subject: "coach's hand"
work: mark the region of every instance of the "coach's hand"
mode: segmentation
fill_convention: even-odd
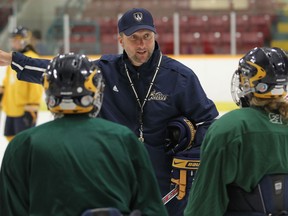
[[[170,121],[167,126],[167,129],[165,143],[165,150],[168,155],[174,155],[178,153],[186,150],[192,147],[194,138],[195,136],[196,130],[194,126],[191,121],[189,121],[186,117],[182,116],[175,118]]]
[[[189,148],[191,149],[181,152],[177,153],[173,158],[172,167],[171,178],[171,182],[173,189],[178,184],[179,192],[177,196],[177,199],[180,200],[184,198],[186,194],[188,194],[192,185],[195,175],[200,163],[200,149],[198,148]]]
[[[1,50],[0,51],[0,66],[10,66],[12,62],[12,51],[11,53],[5,52]]]

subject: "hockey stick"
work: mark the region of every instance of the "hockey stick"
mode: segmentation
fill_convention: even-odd
[[[178,194],[179,190],[177,184],[174,189],[173,189],[162,198],[162,201],[164,205],[165,205]]]

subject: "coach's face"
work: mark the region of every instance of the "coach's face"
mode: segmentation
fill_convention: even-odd
[[[134,66],[139,66],[148,61],[151,56],[153,53],[155,45],[155,33],[149,30],[147,30],[143,29],[136,32],[129,36],[124,35],[126,34],[121,33],[118,38],[119,41],[121,45],[126,52],[128,56],[128,57]]]

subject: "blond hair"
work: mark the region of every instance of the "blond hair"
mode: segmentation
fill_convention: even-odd
[[[281,97],[277,98],[262,98],[252,97],[250,101],[250,105],[258,107],[263,107],[265,111],[269,112],[273,112],[278,111],[280,115],[281,115],[283,119],[288,120],[288,101],[284,99],[286,98]]]

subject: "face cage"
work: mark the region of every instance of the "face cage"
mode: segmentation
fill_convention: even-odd
[[[244,96],[243,92],[240,87],[240,77],[239,72],[240,71],[236,70],[233,75],[231,80],[231,84],[230,89],[231,95],[233,100],[237,106],[241,106],[240,98],[242,95],[242,97]]]
[[[93,102],[94,107],[93,109],[89,114],[89,116],[94,117],[98,116],[99,113],[101,109],[103,101],[103,92],[104,91],[100,90]]]

